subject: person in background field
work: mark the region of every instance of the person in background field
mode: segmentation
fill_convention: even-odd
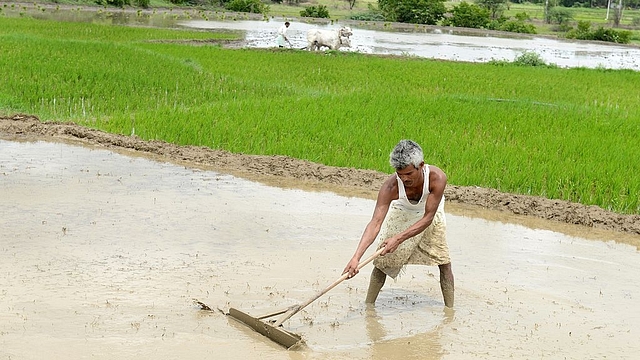
[[[445,173],[439,168],[424,163],[422,148],[413,140],[401,140],[390,153],[390,163],[396,172],[386,179],[379,191],[372,218],[366,227],[354,254],[343,271],[350,279],[358,273],[357,267],[361,258],[375,239],[379,238],[379,248],[384,248],[380,256],[375,259],[365,303],[374,304],[385,282],[387,275],[395,279],[407,264],[415,264],[439,267],[441,288],[445,306],[451,308],[454,303],[454,280],[446,237],[446,223],[444,209],[444,192],[447,181]]]
[[[290,25],[290,24],[287,20],[278,30],[277,43],[279,48],[285,47],[285,42],[290,44],[291,46],[291,44],[287,36],[287,30]]]

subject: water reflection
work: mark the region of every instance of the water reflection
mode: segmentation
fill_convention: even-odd
[[[308,349],[290,354],[255,332],[230,325],[228,318],[217,312],[204,317],[193,305],[194,297],[215,308],[235,307],[254,315],[302,302],[339,276],[372,213],[373,200],[343,197],[330,193],[277,188],[210,171],[144,158],[139,152],[115,153],[109,150],[42,142],[0,141],[0,273],[4,274],[0,302],[9,310],[0,313],[0,358],[47,359],[86,358],[106,359],[121,358],[156,359],[159,351],[167,358],[220,359],[359,359],[566,358],[624,358],[640,350],[637,335],[640,324],[640,313],[634,311],[640,291],[636,276],[640,271],[640,254],[634,246],[612,242],[615,235],[589,240],[484,218],[450,214],[447,231],[456,279],[456,313],[443,308],[436,267],[410,266],[404,276],[384,286],[374,309],[365,306],[368,271],[337,287],[292,318],[285,327],[307,339]]]
[[[355,23],[351,42],[352,46],[340,50],[372,54],[412,56],[454,61],[477,62],[487,62],[493,60],[502,60],[511,61],[524,52],[536,52],[545,62],[563,67],[578,67],[640,70],[640,47],[611,44],[564,41],[541,37],[498,37],[466,33],[447,28],[412,31],[399,31],[371,30],[369,26],[359,27]],[[245,31],[246,47],[266,48],[275,46],[275,34],[281,22],[275,21],[217,21],[189,20],[179,22],[182,26],[200,29],[231,29]],[[306,31],[312,28],[337,29],[342,24],[311,24],[292,21],[288,33],[294,48],[302,48],[306,46]]]
[[[384,323],[384,317],[380,316],[374,306],[368,305],[365,313],[366,319],[365,319],[367,335],[372,343],[370,350],[370,358],[375,360],[398,359],[412,359],[435,360],[442,359],[445,352],[442,341],[442,332],[455,320],[455,310],[450,308],[443,307],[442,314],[438,324],[433,329],[426,331],[422,331],[410,336],[401,338],[388,337]]]
[[[343,48],[342,51],[352,51],[369,54],[416,56],[435,59],[472,62],[487,62],[493,60],[502,60],[511,61],[524,52],[536,52],[545,62],[564,67],[578,67],[640,70],[640,48],[611,44],[596,44],[581,42],[563,41],[540,37],[525,37],[521,35],[495,37],[471,32],[465,33],[452,28],[434,28],[416,27],[415,31],[404,31],[372,30],[370,24],[359,27],[356,22],[351,40],[352,48]],[[212,21],[190,20],[179,22],[183,26],[200,29],[232,29],[245,31],[245,38],[248,47],[263,48],[275,46],[275,35],[280,23],[276,21]],[[288,33],[294,48],[304,48],[306,44],[306,31],[313,28],[338,29],[342,24],[311,24],[292,21]]]

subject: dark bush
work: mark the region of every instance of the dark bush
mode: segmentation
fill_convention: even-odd
[[[536,29],[534,25],[525,23],[525,21],[521,20],[511,20],[503,16],[488,23],[486,28],[490,30],[504,31],[508,32],[521,33],[535,34],[537,33]]]
[[[595,30],[592,34],[593,40],[604,41],[618,43],[622,43],[627,44],[630,40],[631,31],[620,30],[620,31],[610,28],[599,27],[599,28]]]
[[[95,2],[100,5],[109,5],[117,7],[123,7],[127,5],[131,5],[131,4],[130,0],[99,0]]]
[[[581,40],[591,40],[602,41],[626,44],[630,42],[631,32],[624,30],[617,30],[610,28],[606,28],[600,27],[595,30],[591,30],[591,23],[587,21],[579,21],[578,24],[577,29],[572,29],[568,31],[566,37]]]
[[[566,24],[573,18],[572,14],[567,9],[563,8],[553,7],[547,13],[547,19],[546,19],[548,23],[557,24],[561,25]]]
[[[135,2],[138,7],[145,8],[149,8],[150,4],[150,0],[135,0]]]
[[[270,10],[269,6],[264,4],[261,0],[233,0],[225,4],[225,8],[230,11],[263,14],[267,14]]]
[[[328,18],[330,17],[329,12],[326,6],[322,5],[318,5],[320,6],[313,6],[307,7],[302,11],[300,12],[300,16],[303,17],[324,18]]]
[[[501,25],[499,30],[504,31],[516,33],[520,33],[535,34],[537,33],[535,26],[531,24],[527,24],[522,21],[514,20],[510,20],[505,22]]]
[[[474,4],[470,4],[466,2],[463,2],[458,5],[454,6],[451,12],[452,16],[444,20],[442,24],[445,26],[449,26],[473,28],[484,28],[490,22],[490,15],[488,10]]]
[[[378,0],[380,9],[384,15],[386,21],[390,21],[417,24],[436,25],[439,21],[443,19],[446,9],[444,4],[444,0]]]

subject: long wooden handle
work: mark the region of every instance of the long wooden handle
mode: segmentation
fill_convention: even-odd
[[[299,305],[291,307],[287,312],[276,321],[273,325],[277,327],[294,315],[322,296],[328,292],[336,286],[348,278],[349,274],[345,273],[339,278],[330,285],[305,302]],[[366,265],[372,261],[377,257],[386,249],[382,247],[373,254],[363,261],[360,262],[357,267],[357,270],[359,270]]]

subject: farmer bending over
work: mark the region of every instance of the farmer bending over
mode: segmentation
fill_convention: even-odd
[[[290,44],[291,44],[287,36],[287,30],[290,25],[290,24],[287,20],[278,30],[277,43],[280,48],[284,47],[286,42]]]
[[[415,264],[439,267],[441,288],[446,307],[454,307],[454,280],[446,237],[446,223],[444,209],[444,191],[447,180],[445,173],[437,167],[424,164],[422,148],[412,140],[401,140],[390,153],[390,164],[397,171],[385,181],[379,191],[372,218],[366,227],[355,252],[342,274],[347,273],[349,279],[358,273],[357,266],[362,256],[378,236],[380,247],[386,248],[375,260],[365,303],[374,304],[386,279],[387,275],[395,279],[407,264]]]

